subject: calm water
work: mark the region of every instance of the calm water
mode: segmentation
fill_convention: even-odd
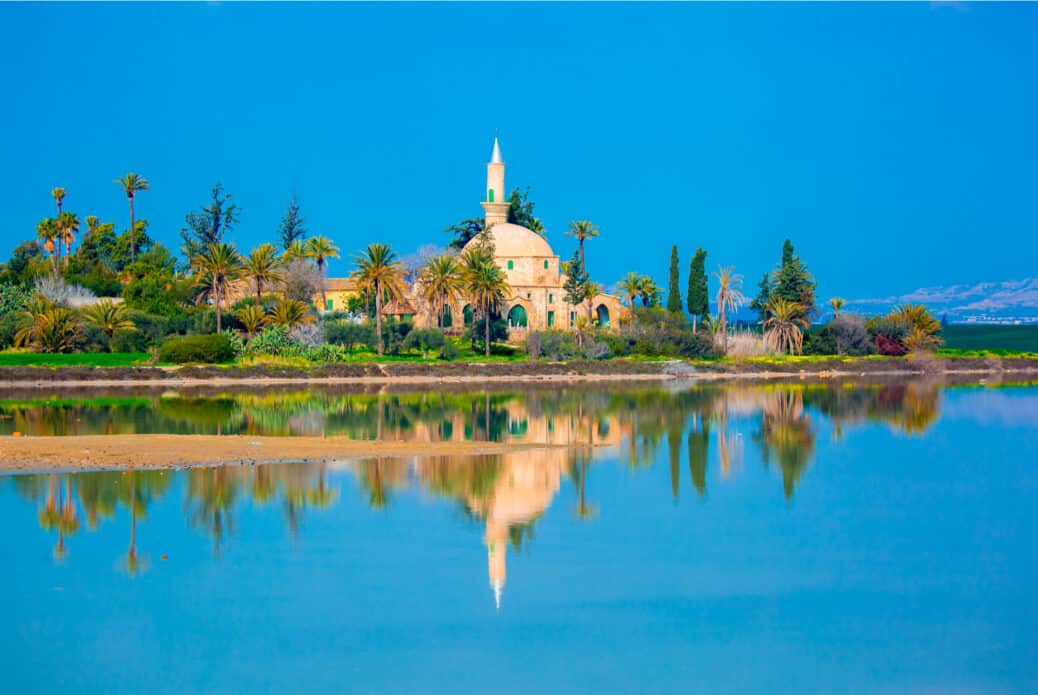
[[[486,439],[598,445],[490,457],[391,459],[146,472],[0,476],[3,629],[0,657],[5,692],[299,692],[303,691],[560,692],[1035,692],[1038,687],[1038,387],[938,387],[914,383],[879,386],[573,390],[502,393],[231,392],[47,399],[19,392],[0,395],[0,434],[61,435],[104,432],[253,433],[283,435],[339,434],[368,439]]]

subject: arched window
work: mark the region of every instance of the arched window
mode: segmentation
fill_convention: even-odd
[[[600,304],[597,308],[596,313],[599,326],[606,327],[610,327],[610,318],[608,309],[604,304]]]
[[[448,304],[444,308],[442,319],[442,326],[445,328],[450,328],[453,324],[453,320],[451,308]]]
[[[491,187],[491,189],[488,189],[488,202],[495,202],[494,195],[494,191]]]
[[[507,316],[508,324],[509,328],[526,328],[528,324],[526,311],[523,306],[517,304],[511,308]]]
[[[467,327],[472,326],[473,322],[473,309],[470,305],[466,305],[463,309],[463,325]]]

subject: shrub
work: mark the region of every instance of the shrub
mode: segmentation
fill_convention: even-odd
[[[382,332],[382,337],[384,349],[392,355],[398,355],[404,341],[413,328],[411,322],[407,321],[402,321],[388,320],[383,323]]]
[[[346,348],[351,356],[355,346],[364,345],[373,349],[375,345],[375,333],[372,326],[343,320],[336,320],[325,323],[323,327],[325,341],[332,344],[340,345]]]
[[[228,334],[222,334],[199,335],[168,338],[160,347],[158,355],[159,361],[179,364],[188,363],[222,363],[234,359],[235,351]]]
[[[289,330],[283,326],[268,326],[253,337],[245,347],[245,355],[262,355],[281,356],[290,354],[296,346],[289,335]]]
[[[870,354],[875,351],[875,346],[864,321],[861,317],[851,314],[844,314],[825,325],[817,334],[810,335],[805,342],[805,354],[824,355],[830,355],[834,354],[858,356]]]
[[[49,275],[38,278],[35,285],[36,293],[58,306],[76,308],[95,303],[96,297],[93,292],[80,286],[69,284],[59,277]]]
[[[878,354],[889,356],[899,356],[907,354],[908,350],[903,340],[910,334],[911,327],[906,320],[894,315],[872,318],[865,324]]]
[[[290,329],[289,336],[293,342],[305,347],[315,347],[323,343],[323,332],[317,325],[310,323],[296,325]]]
[[[14,337],[18,330],[19,317],[17,313],[12,312],[0,314],[0,349],[5,349],[11,347],[14,343]]]
[[[459,353],[459,349],[455,343],[451,341],[446,341],[443,346],[440,352],[440,359],[451,361],[458,358]]]
[[[171,275],[157,274],[151,274],[132,279],[122,291],[122,295],[127,306],[152,314],[170,317],[184,314],[190,295],[190,285],[188,281],[175,279]]]
[[[410,331],[402,344],[403,349],[408,350],[421,350],[424,359],[428,357],[428,353],[432,350],[440,350],[445,344],[445,337],[441,330],[433,328],[428,328],[424,329],[418,329]]]

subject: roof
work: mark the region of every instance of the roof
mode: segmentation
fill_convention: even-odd
[[[357,291],[357,283],[355,279],[348,277],[344,277],[342,278],[325,278],[324,285],[326,291]]]
[[[551,257],[555,256],[550,246],[544,237],[523,226],[507,223],[496,224],[488,231],[495,248],[495,257]],[[479,243],[478,235],[468,242],[466,249]]]
[[[391,301],[387,306],[383,307],[382,312],[385,315],[412,315],[416,313],[416,310],[412,304],[405,299]]]
[[[493,146],[491,159],[491,163],[503,163],[503,160],[497,136],[495,137]]]

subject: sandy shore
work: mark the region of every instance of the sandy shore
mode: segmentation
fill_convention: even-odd
[[[394,441],[374,442],[335,437],[275,437],[224,435],[92,435],[37,437],[6,437],[0,440],[0,472],[162,469],[218,464],[243,463],[247,464],[292,461],[312,461],[379,456],[429,456],[502,454],[548,448],[544,445],[533,445],[497,442],[414,442]]]

